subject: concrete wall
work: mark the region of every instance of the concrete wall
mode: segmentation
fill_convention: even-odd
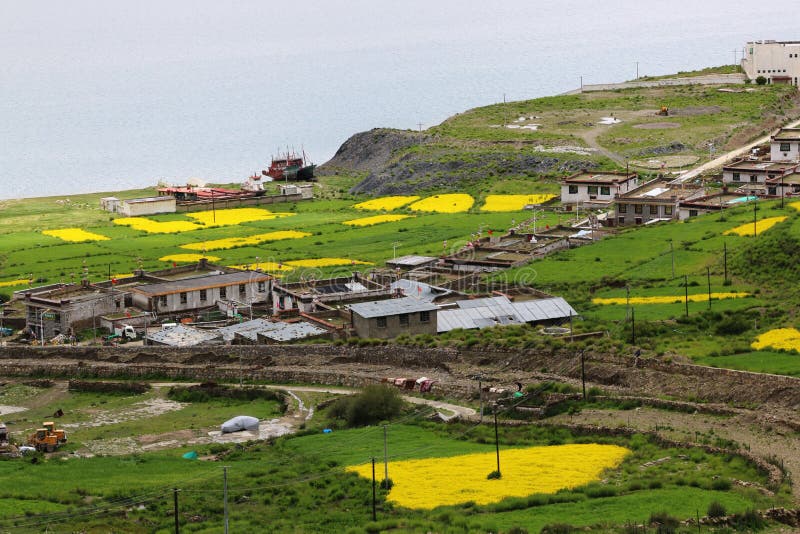
[[[258,206],[279,203],[295,202],[305,200],[310,200],[314,196],[306,198],[300,193],[295,195],[266,195],[259,197],[251,197],[240,199],[220,199],[204,201],[194,201],[186,203],[179,203],[176,208],[177,212],[188,212],[201,211],[215,209],[223,209],[236,208],[250,206]]]
[[[770,145],[770,157],[771,161],[790,161],[795,162],[800,160],[800,142],[796,141],[772,141]],[[785,151],[781,150],[781,144],[789,144],[789,150]]]
[[[624,225],[643,224],[653,219],[660,218],[677,219],[679,212],[677,202],[668,202],[632,203],[623,198],[617,200],[615,208],[614,225]],[[621,205],[626,205],[624,214],[621,210]],[[638,205],[641,212],[637,214],[637,207]],[[650,210],[654,207],[655,213]]]
[[[116,212],[129,217],[150,215],[162,213],[176,213],[176,198],[169,196],[157,198],[159,200],[152,200],[145,202],[132,202],[123,200],[117,206]]]
[[[161,297],[151,297],[153,307],[160,313],[176,313],[204,308],[216,305],[217,301],[222,299],[235,300],[246,304],[252,302],[267,302],[271,288],[269,281],[265,281],[265,291],[258,291],[258,282],[245,282],[245,292],[240,294],[239,283],[224,287],[227,295],[223,298],[220,294],[221,287],[205,289],[206,298],[202,301],[200,290],[188,291],[184,292],[187,302],[181,302],[181,293],[165,295],[166,304],[162,303]],[[145,310],[151,309],[151,305],[146,295],[133,291],[133,304]]]
[[[753,42],[746,45],[744,58],[742,62],[742,66],[748,78],[755,80],[758,76],[764,76],[772,84],[774,77],[790,77],[793,85],[797,86],[800,78],[800,43],[793,43],[789,44],[777,42]]]
[[[390,339],[404,333],[409,335],[426,334],[436,335],[437,331],[437,312],[434,310],[429,312],[430,316],[430,320],[426,322],[420,321],[420,312],[405,314],[408,319],[408,324],[403,326],[400,322],[400,315],[386,316],[386,327],[378,326],[378,318],[365,318],[353,312],[353,322],[355,330],[358,336],[362,338],[369,338]]]

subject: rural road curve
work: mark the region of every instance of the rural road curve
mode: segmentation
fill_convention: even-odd
[[[671,182],[675,184],[679,184],[694,178],[700,174],[709,170],[722,166],[732,159],[749,153],[751,149],[761,144],[769,142],[771,136],[775,134],[780,129],[778,129],[765,136],[761,137],[742,147],[730,151],[716,158],[680,175],[680,176]],[[790,128],[800,126],[800,118],[781,127],[783,128]]]

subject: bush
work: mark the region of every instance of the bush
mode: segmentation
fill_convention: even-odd
[[[742,316],[730,315],[719,321],[715,328],[716,335],[739,335],[749,330],[751,322]]]
[[[762,529],[765,525],[765,521],[757,511],[751,509],[741,514],[738,514],[733,517],[732,524],[737,530],[750,530],[750,531]]]
[[[732,485],[730,481],[731,480],[719,478],[721,479],[714,479],[710,487],[714,490],[721,491],[725,491],[730,490]]]
[[[491,480],[496,479],[500,479],[501,477],[501,472],[496,470],[495,470],[488,474],[487,479]]]
[[[540,534],[569,534],[573,532],[573,527],[568,524],[562,524],[557,524],[546,525],[541,529]]]
[[[763,76],[758,76],[755,80],[757,85],[764,85],[767,83],[767,79]]]
[[[727,512],[725,506],[717,501],[712,501],[709,505],[707,511],[707,516],[711,518],[717,518],[726,516]]]
[[[359,394],[338,399],[331,406],[329,413],[333,418],[344,420],[349,428],[374,424],[396,417],[402,411],[403,403],[398,390],[380,385],[369,385]]]
[[[663,527],[675,529],[679,525],[679,521],[677,518],[670,516],[666,511],[657,512],[651,513],[648,523],[659,527],[659,533]]]

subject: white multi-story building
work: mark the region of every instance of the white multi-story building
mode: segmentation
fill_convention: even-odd
[[[796,162],[800,161],[800,128],[782,128],[777,134],[771,137],[770,144],[770,158],[772,162],[783,161],[789,161]]]
[[[760,76],[766,78],[768,83],[778,83],[791,84],[797,86],[800,78],[800,41],[788,41],[762,40],[746,43],[741,65],[747,77],[754,80]]]

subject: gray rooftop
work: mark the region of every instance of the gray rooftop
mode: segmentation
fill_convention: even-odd
[[[438,310],[437,306],[424,300],[413,297],[400,298],[351,304],[349,307],[352,312],[364,318],[369,318],[389,316],[426,311],[433,311]]]
[[[391,284],[391,290],[401,289],[405,295],[417,298],[419,300],[432,301],[438,297],[452,293],[452,291],[447,289],[435,286],[422,282],[406,279],[399,279]]]
[[[152,342],[175,347],[189,347],[210,342],[219,339],[219,333],[205,331],[179,324],[177,326],[161,330],[152,334],[148,334],[147,338]]]
[[[569,318],[570,315],[577,316],[577,312],[561,297],[518,302],[512,302],[504,296],[457,301],[458,308],[441,310],[437,315],[437,332],[444,332],[458,328],[466,329],[483,328],[499,325],[531,323]]]
[[[265,274],[253,271],[242,271],[224,274],[212,274],[204,276],[182,279],[173,281],[142,285],[132,288],[132,291],[144,294],[150,296],[162,295],[204,289],[270,280],[271,276]]]
[[[282,342],[292,341],[314,336],[324,335],[328,332],[324,329],[307,322],[302,321],[291,323],[276,323],[280,326],[278,328],[265,331],[258,332],[257,336],[262,336],[275,341]]]
[[[438,258],[429,256],[411,255],[406,255],[389,260],[385,260],[387,265],[391,265],[411,267],[415,267],[426,264],[436,262]]]
[[[300,339],[307,337],[325,334],[327,331],[304,321],[291,323],[281,322],[275,322],[265,319],[260,318],[220,328],[216,331],[223,336],[224,341],[232,341],[237,334],[252,341],[258,341],[258,336],[260,335],[276,341],[288,341]]]

